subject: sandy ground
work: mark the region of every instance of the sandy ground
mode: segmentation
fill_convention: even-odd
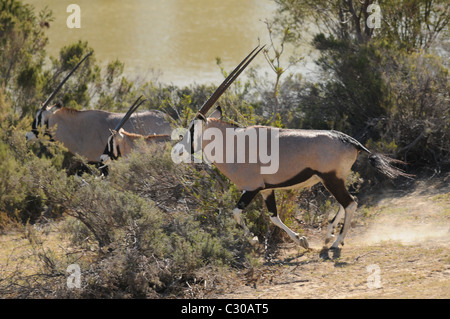
[[[262,265],[236,275],[236,284],[227,291],[215,295],[216,298],[260,298],[264,299],[279,298],[287,299],[296,298],[450,298],[450,188],[443,183],[437,188],[422,184],[416,186],[415,191],[405,194],[382,194],[376,204],[370,207],[360,207],[348,236],[344,247],[338,251],[327,250],[323,245],[326,230],[308,230],[307,235],[312,248],[309,252],[290,243],[278,247],[276,255],[273,259],[264,261]]]

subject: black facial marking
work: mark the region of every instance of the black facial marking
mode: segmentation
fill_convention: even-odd
[[[37,121],[35,117],[32,123],[32,131],[37,129]]]
[[[32,123],[32,127],[31,132],[35,134],[36,138],[37,138],[39,134],[38,127],[41,126],[42,126],[42,110],[40,110],[35,118]],[[49,132],[48,130],[49,128],[49,124],[48,119],[44,122],[45,128],[46,126],[46,131],[44,134],[44,136],[48,136],[50,141],[52,141],[53,143],[54,140],[52,136]]]
[[[188,137],[188,141],[190,141],[191,153],[192,156],[195,153],[194,148],[194,127],[195,127],[194,123],[193,123],[188,133],[189,134],[191,134]]]
[[[117,160],[120,155],[120,151],[118,145],[117,147],[118,153],[117,151],[118,156],[115,156],[114,151],[114,137],[110,137],[108,140],[107,144],[104,149],[103,154],[107,155],[113,160]]]
[[[37,129],[41,121],[42,113],[43,112],[39,111],[38,116],[34,118],[33,122],[32,123],[32,128],[31,132],[33,132],[37,138],[39,133]]]
[[[111,157],[111,156],[114,157],[114,143],[113,139],[115,138],[112,137],[109,139],[108,150],[107,154]]]

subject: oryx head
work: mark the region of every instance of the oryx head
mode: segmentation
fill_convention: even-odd
[[[176,162],[186,162],[190,156],[195,155],[195,150],[199,150],[199,146],[198,143],[201,143],[201,137],[203,129],[207,122],[206,115],[213,105],[248,65],[265,46],[259,48],[259,44],[228,76],[199,110],[195,117],[190,123],[187,131],[180,142],[175,145],[172,151],[172,159]],[[211,116],[218,116],[215,110]],[[171,139],[175,139],[173,135]]]
[[[49,120],[54,113],[62,107],[62,106],[61,102],[56,103],[56,104],[42,108],[38,110],[32,123],[32,127],[31,131],[26,133],[26,140],[29,141],[36,140],[39,134],[39,128],[44,127],[47,129],[49,128]],[[50,136],[51,135],[47,133],[43,134],[46,135]]]
[[[37,139],[39,131],[37,130],[41,127],[45,127],[48,128],[48,123],[49,119],[54,113],[56,111],[62,106],[60,102],[52,106],[49,106],[50,103],[64,84],[78,67],[93,53],[90,52],[75,66],[57,87],[50,95],[47,99],[41,106],[39,110],[38,110],[36,114],[33,122],[31,131],[26,133],[26,137],[27,141],[29,141]]]
[[[121,156],[120,147],[120,143],[119,139],[123,138],[123,134],[122,133],[123,129],[121,128],[118,132],[114,130],[110,130],[111,134],[108,138],[106,147],[105,148],[102,155],[100,157],[100,162],[104,164],[107,164],[112,158],[112,160],[116,160]]]
[[[146,99],[141,101],[142,96],[140,96],[133,104],[121,120],[114,129],[110,130],[111,134],[108,138],[107,143],[104,150],[102,155],[100,157],[100,162],[106,164],[110,159],[117,160],[121,155],[120,147],[123,137],[123,131],[122,127],[140,105],[146,101]]]

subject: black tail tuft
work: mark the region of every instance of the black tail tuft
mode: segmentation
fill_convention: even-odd
[[[374,153],[369,156],[369,160],[371,165],[375,167],[376,169],[390,178],[396,178],[401,176],[412,179],[414,178],[414,175],[408,174],[402,170],[398,168],[391,165],[391,163],[403,164],[406,165],[406,163],[402,161],[390,158],[384,155],[378,153]]]

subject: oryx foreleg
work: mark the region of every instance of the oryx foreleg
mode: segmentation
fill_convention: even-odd
[[[243,219],[242,218],[242,211],[247,207],[257,194],[258,194],[259,190],[255,190],[253,191],[243,191],[243,193],[236,206],[233,210],[233,216],[237,224],[241,226],[244,230],[246,236],[250,234],[251,234]]]
[[[269,190],[267,191],[261,191],[261,195],[262,194],[265,201],[266,206],[268,210],[271,215],[270,218],[271,222],[286,232],[292,240],[299,244],[304,248],[307,249],[309,248],[309,244],[305,236],[300,237],[298,233],[293,232],[290,228],[285,225],[278,216],[275,197],[274,190]]]

